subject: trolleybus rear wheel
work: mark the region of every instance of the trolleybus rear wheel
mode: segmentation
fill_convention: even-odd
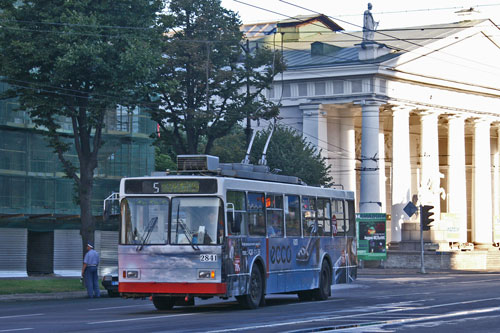
[[[314,290],[314,298],[318,300],[327,300],[330,295],[331,285],[330,280],[331,282],[331,270],[329,265],[327,261],[323,261],[320,273],[319,286],[319,288]]]
[[[261,272],[259,267],[256,264],[252,269],[252,274],[251,272],[248,294],[237,297],[237,299],[241,305],[245,307],[250,309],[254,309],[258,308],[262,301],[263,295],[263,280]]]
[[[168,310],[172,309],[175,304],[176,300],[174,297],[158,296],[153,296],[152,299],[153,303],[157,310]]]

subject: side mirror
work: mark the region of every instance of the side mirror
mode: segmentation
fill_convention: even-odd
[[[112,216],[116,216],[120,214],[119,198],[119,194],[115,192],[114,192],[104,200],[103,205],[103,220],[104,222],[108,222]]]

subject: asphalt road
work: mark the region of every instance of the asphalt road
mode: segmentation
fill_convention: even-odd
[[[355,284],[334,287],[332,297],[323,302],[299,302],[295,295],[272,295],[266,297],[266,306],[253,311],[240,308],[234,299],[226,300],[214,299],[203,301],[196,300],[196,307],[179,307],[169,311],[157,311],[149,300],[131,300],[103,297],[99,299],[73,298],[45,300],[0,301],[0,332],[171,332],[299,332],[337,331],[362,332],[494,332],[500,330],[500,273],[433,273],[424,275],[414,272],[396,274],[362,273]]]

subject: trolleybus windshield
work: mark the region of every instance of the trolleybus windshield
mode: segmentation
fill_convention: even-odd
[[[222,209],[222,201],[216,197],[176,197],[172,199],[172,213],[170,235],[170,240],[171,244],[210,245],[215,244],[219,244],[219,235],[222,231],[222,225],[217,222],[220,220],[219,215]]]
[[[121,204],[122,216],[122,224],[121,244],[130,244],[143,246],[150,244],[166,244],[167,240],[169,202],[167,198],[129,198],[123,199]]]

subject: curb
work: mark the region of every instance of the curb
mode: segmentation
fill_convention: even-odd
[[[87,299],[87,292],[83,290],[81,291],[68,292],[48,293],[14,294],[0,295],[0,302],[32,301],[37,300],[51,300],[74,299]],[[421,274],[418,268],[406,268],[402,269],[386,268],[358,268],[357,272],[360,277],[373,275],[382,276],[386,275],[389,276],[393,275],[420,276],[425,274]],[[436,275],[437,274],[445,275],[452,274],[491,274],[500,275],[500,272],[496,271],[471,271],[437,270],[430,270],[426,269],[426,274]],[[337,288],[341,289],[354,287],[355,286],[342,285],[338,285]],[[108,296],[105,290],[101,290],[101,298],[107,298]]]
[[[20,294],[16,294],[0,295],[0,302],[11,302],[21,301],[44,300],[49,300],[72,299],[80,299],[87,298],[87,291],[77,291],[75,292],[69,292],[47,293],[42,293]]]
[[[402,269],[394,268],[358,268],[357,272],[359,276],[368,275],[424,275],[420,272],[420,268],[400,268]],[[499,270],[444,270],[430,269],[426,268],[426,274],[439,274],[443,275],[450,274],[496,274],[500,274]]]

